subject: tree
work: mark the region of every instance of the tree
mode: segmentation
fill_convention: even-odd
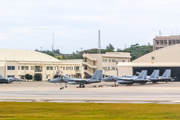
[[[123,51],[119,48],[117,48],[117,52],[121,52]]]
[[[38,81],[42,81],[42,75],[40,74],[35,74],[34,77],[35,80]]]
[[[26,74],[25,77],[28,81],[31,80],[32,80],[32,75],[28,74]]]
[[[114,51],[115,48],[114,48],[112,44],[108,44],[110,45],[106,46],[106,50],[111,51],[109,52]]]
[[[55,52],[53,53],[60,54],[60,50],[58,49],[57,49],[53,51]]]

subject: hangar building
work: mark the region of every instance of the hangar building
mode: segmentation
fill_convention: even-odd
[[[4,77],[17,77],[23,79],[25,79],[24,78],[26,74],[30,74],[34,76],[36,74],[41,74],[42,76],[42,80],[45,80],[52,79],[57,72],[62,71],[64,75],[65,74],[71,77],[73,77],[77,75],[77,73],[82,72],[81,74],[83,76],[84,76],[84,72],[82,68],[82,71],[80,71],[78,70],[81,70],[79,63],[63,63],[59,60],[46,54],[34,51],[28,50],[9,49],[0,49],[0,74]]]
[[[149,75],[154,71],[152,70],[159,69],[160,71],[160,75],[162,75],[166,68],[167,69],[171,69],[171,75],[173,78],[174,76],[176,81],[180,81],[180,44],[175,44],[152,52],[145,55],[131,62],[121,63],[119,61],[118,66],[118,76],[127,75],[133,75],[137,72],[139,72],[142,70],[148,70],[148,75]]]

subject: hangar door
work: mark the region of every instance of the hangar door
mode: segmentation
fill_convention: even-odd
[[[133,75],[137,74],[135,73],[137,72],[141,72],[143,70],[147,70],[147,75],[151,75],[151,73],[155,70],[160,70],[160,76],[164,73],[166,69],[171,69],[171,77],[175,79],[175,81],[180,81],[180,67],[133,67]]]

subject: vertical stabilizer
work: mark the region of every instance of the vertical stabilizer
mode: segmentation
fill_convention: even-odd
[[[163,73],[162,77],[170,77],[171,75],[171,69],[165,69],[167,70]]]
[[[1,76],[0,74],[0,78],[4,78]]]
[[[147,75],[147,70],[142,70],[140,74],[137,78],[138,79],[146,79]]]
[[[92,79],[101,80],[102,78],[102,70],[96,70],[94,74],[91,78]]]
[[[151,78],[155,78],[156,80],[159,76],[159,70],[154,70],[150,77]]]

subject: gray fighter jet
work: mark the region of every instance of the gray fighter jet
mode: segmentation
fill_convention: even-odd
[[[130,76],[126,77],[128,76],[121,77],[118,79],[115,80],[119,83],[117,84],[127,84],[128,86],[133,84],[136,83],[140,83],[140,85],[143,85],[147,83],[149,81],[145,78],[147,78],[147,70],[142,70],[140,74],[138,75],[140,76],[135,77],[137,76]]]
[[[102,70],[96,70],[93,76],[89,79],[83,79],[77,78],[73,78],[66,76],[61,77],[63,78],[58,78],[51,80],[48,81],[51,83],[59,83],[64,82],[70,84],[78,84],[80,88],[81,87],[85,87],[84,83],[85,84],[88,84],[101,82],[102,76]]]
[[[15,81],[20,81],[18,82],[23,81],[23,79],[15,78],[16,77],[11,77],[5,78],[0,75],[0,83],[7,83],[7,84],[11,83]]]
[[[147,70],[142,70],[140,74],[138,75],[140,76],[127,76],[117,77],[109,76],[105,78],[102,79],[102,81],[109,82],[118,82],[118,84],[124,84],[131,85],[135,83],[145,84],[145,83],[149,81],[146,79],[147,75]]]

